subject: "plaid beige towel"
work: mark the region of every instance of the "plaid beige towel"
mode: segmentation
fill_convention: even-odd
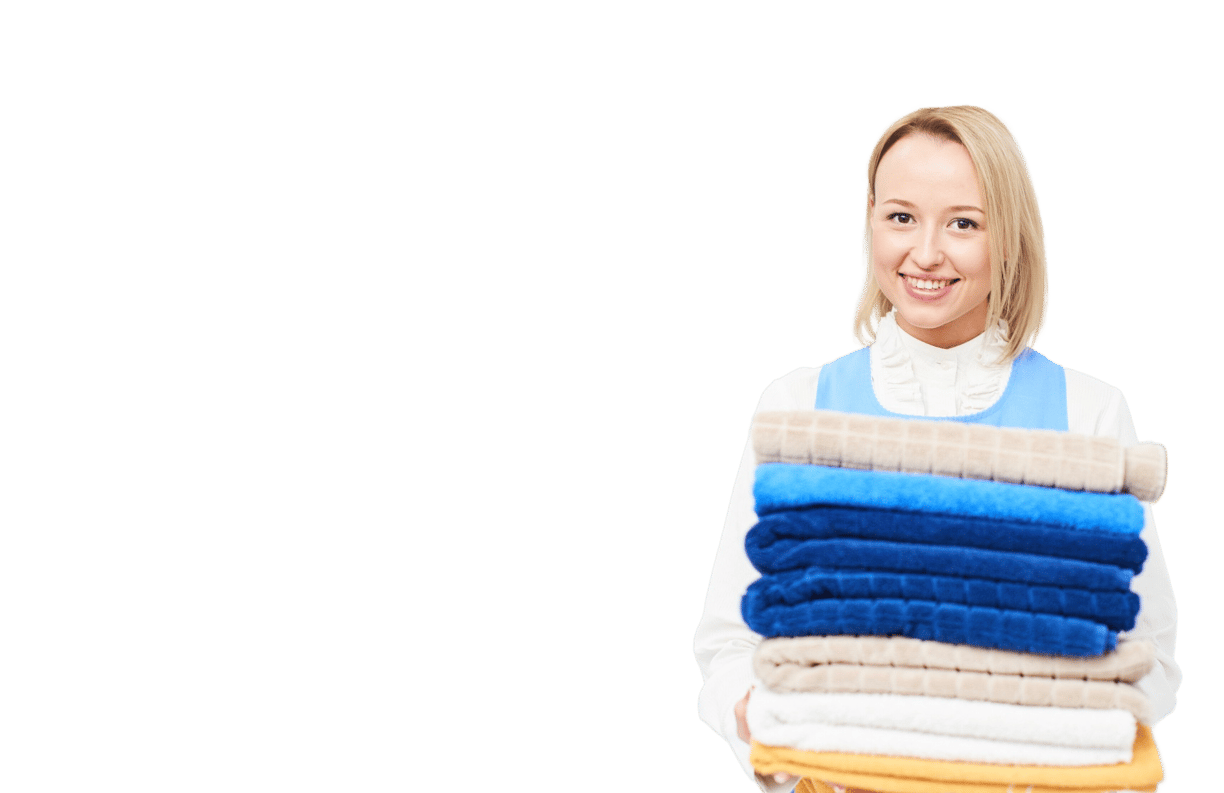
[[[1149,700],[1136,686],[1127,683],[1039,678],[946,670],[831,664],[803,669],[777,669],[770,679],[760,679],[773,691],[806,691],[836,693],[864,693],[917,695],[1035,706],[1052,706],[1074,708],[1123,709],[1132,712],[1138,720],[1146,723],[1149,712]]]
[[[785,462],[860,469],[922,473],[1052,487],[1067,490],[1131,494],[1144,501],[1155,502],[1164,490],[1167,471],[1167,453],[1161,444],[1144,443],[1125,449],[1115,439],[1043,430],[998,427],[949,421],[933,421],[871,416],[814,410],[761,412],[754,419],[752,435],[757,462]]]
[[[886,637],[858,636],[806,636],[766,639],[759,644],[753,659],[757,674],[764,680],[774,667],[806,668],[827,664],[849,664],[954,670],[1003,675],[1081,680],[1136,682],[1154,667],[1155,647],[1147,641],[1119,641],[1116,651],[1096,657],[1073,657],[1038,655],[929,641],[898,636]]]

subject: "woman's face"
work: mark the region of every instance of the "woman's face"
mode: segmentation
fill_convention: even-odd
[[[880,161],[875,177],[875,201],[871,204],[872,267],[881,291],[896,308],[897,323],[915,338],[937,347],[949,348],[966,342],[984,331],[987,317],[987,299],[991,285],[988,229],[975,169],[967,150],[958,143],[915,133],[895,142]]]

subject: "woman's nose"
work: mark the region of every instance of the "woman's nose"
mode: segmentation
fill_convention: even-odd
[[[936,228],[924,231],[911,253],[911,257],[917,266],[925,270],[935,269],[941,264],[944,258],[942,247],[942,240]]]

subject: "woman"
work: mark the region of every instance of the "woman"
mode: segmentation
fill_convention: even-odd
[[[1126,446],[1138,442],[1126,403],[1119,390],[1078,372],[1062,368],[1026,348],[1041,324],[1046,284],[1042,229],[1035,196],[1017,146],[1004,125],[984,109],[964,106],[918,110],[894,123],[875,146],[868,167],[867,234],[869,264],[866,287],[856,317],[856,333],[870,346],[818,369],[802,368],[772,383],[761,398],[757,411],[825,409],[880,415],[920,416],[1007,426],[1038,427],[1116,438]],[[752,774],[744,713],[751,681],[750,660],[759,637],[743,624],[739,599],[757,575],[744,554],[744,536],[756,520],[752,495],[753,461],[749,446],[740,467],[694,646],[705,681],[698,703],[702,719],[728,740],[745,770]],[[1180,673],[1173,659],[1176,615],[1172,589],[1148,507],[1143,538],[1150,553],[1133,586],[1143,605],[1130,636],[1150,639],[1157,647],[1157,667],[1138,684],[1152,701],[1152,723],[1172,710]],[[795,778],[767,779],[755,777],[763,790],[780,791],[795,787]]]

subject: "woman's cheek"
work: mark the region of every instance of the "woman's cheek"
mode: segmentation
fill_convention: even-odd
[[[888,266],[896,260],[901,247],[895,236],[886,231],[874,236],[872,248],[875,263]]]

